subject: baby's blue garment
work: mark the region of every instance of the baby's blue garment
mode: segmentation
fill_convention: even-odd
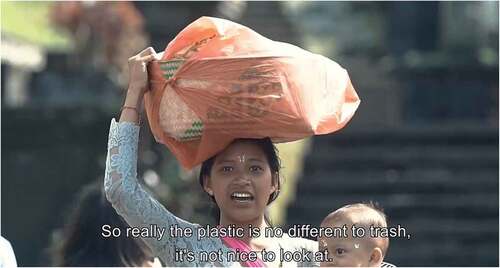
[[[159,241],[157,237],[143,238],[156,256],[160,257],[167,266],[240,266],[239,262],[228,262],[226,256],[231,249],[225,246],[219,238],[203,238],[198,241],[197,232],[199,225],[188,222],[175,216],[144,190],[137,180],[137,154],[139,131],[139,127],[132,123],[118,123],[113,119],[111,123],[108,144],[108,153],[106,161],[106,169],[104,185],[107,198],[116,210],[127,222],[132,227],[143,227],[150,228],[153,224],[165,230],[163,237]],[[269,249],[275,252],[278,259],[280,249],[291,252],[304,250],[311,253],[317,250],[317,242],[301,238],[291,238],[286,235],[281,238],[276,238],[279,248]],[[183,229],[192,227],[194,234],[190,237],[171,237],[169,231],[171,225],[176,225]],[[222,261],[210,262],[200,260],[200,252],[209,252],[222,250]],[[184,249],[194,253],[194,261],[176,260],[174,254],[176,249]],[[299,263],[293,262],[282,263],[285,267],[296,266],[319,266],[314,260]]]

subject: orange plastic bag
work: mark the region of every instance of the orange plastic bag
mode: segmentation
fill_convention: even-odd
[[[161,60],[151,62],[148,66],[150,89],[145,96],[145,106],[151,130],[157,141],[167,146],[185,168],[189,169],[209,158],[222,150],[236,138],[257,138],[270,137],[275,142],[285,142],[297,140],[316,134],[327,134],[341,129],[352,117],[360,102],[346,71],[336,63],[320,55],[314,54],[289,44],[270,40],[246,27],[227,20],[208,17],[202,17],[189,25],[177,35],[175,39],[168,44]]]

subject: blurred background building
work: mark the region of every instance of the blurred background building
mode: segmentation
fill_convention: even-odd
[[[331,58],[348,70],[362,103],[356,115],[345,129],[333,135],[314,137],[308,142],[282,150],[282,156],[289,163],[286,183],[289,188],[275,213],[276,222],[286,228],[294,224],[312,224],[317,226],[327,213],[347,203],[374,200],[384,207],[391,225],[402,224],[411,235],[410,239],[393,239],[386,260],[400,266],[498,266],[498,39],[498,2],[106,2],[9,2],[1,1],[2,186],[1,191],[1,234],[12,242],[20,266],[49,266],[47,251],[53,231],[62,226],[69,202],[83,185],[95,180],[102,180],[109,122],[118,113],[126,84],[126,60],[149,44],[159,51],[186,25],[203,15],[222,17],[241,23],[274,40],[288,42]],[[156,144],[145,126],[141,138],[139,177],[168,208],[185,219],[202,223],[211,221],[205,211],[210,200],[200,191],[195,172],[183,172],[165,148]]]

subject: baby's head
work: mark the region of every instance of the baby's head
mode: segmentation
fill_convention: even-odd
[[[374,237],[370,237],[370,226],[387,228],[386,215],[372,203],[366,204],[359,203],[345,206],[329,214],[322,222],[321,227],[338,228],[342,228],[345,224],[347,228],[347,237],[319,237],[319,246],[321,251],[327,249],[329,261],[321,263],[321,266],[352,267],[376,267],[381,265],[387,251],[389,243],[388,238]],[[366,234],[361,237],[353,237],[351,232],[353,224],[357,228],[364,228]]]

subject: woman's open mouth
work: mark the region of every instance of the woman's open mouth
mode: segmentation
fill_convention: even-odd
[[[231,199],[238,202],[250,202],[254,200],[254,198],[252,194],[248,192],[235,192],[231,194]]]

